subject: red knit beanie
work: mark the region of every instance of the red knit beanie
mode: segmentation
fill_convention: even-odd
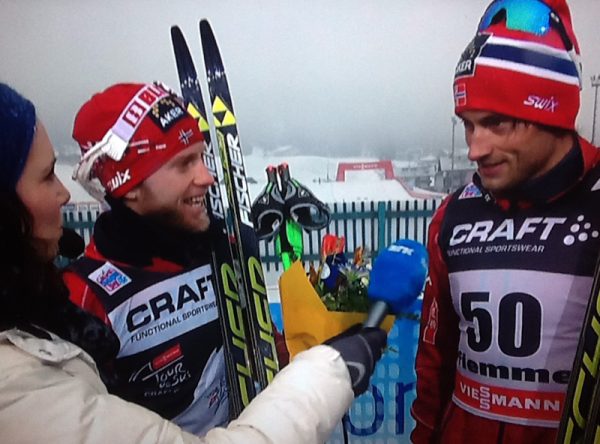
[[[83,155],[102,142],[106,148],[105,153],[111,150],[111,141],[117,140],[125,150],[119,160],[119,156],[104,154],[89,167],[89,178],[78,179],[83,181],[98,178],[106,193],[118,198],[124,195],[151,175],[172,157],[192,144],[204,140],[203,136],[195,119],[186,112],[179,97],[162,84],[116,84],[95,95],[81,107],[74,120],[73,138],[79,143]]]
[[[579,61],[579,47],[573,29],[570,12],[565,0],[496,0],[489,5],[479,25],[478,33],[463,53],[455,71],[454,88],[455,114],[470,110],[477,110],[493,112],[540,124],[573,130],[580,105],[581,67]]]

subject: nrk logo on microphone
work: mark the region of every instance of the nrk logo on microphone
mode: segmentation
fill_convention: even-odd
[[[415,250],[414,249],[407,246],[394,244],[389,247],[388,250],[392,252],[400,253],[408,256],[412,256],[415,252]]]

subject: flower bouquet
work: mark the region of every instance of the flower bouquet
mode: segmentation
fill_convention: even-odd
[[[352,260],[348,260],[344,252],[345,246],[345,238],[326,234],[322,243],[320,263],[317,269],[311,266],[308,277],[300,261],[295,262],[281,277],[279,285],[284,328],[287,346],[291,357],[312,346],[319,344],[358,323],[362,323],[366,318],[369,305],[367,294],[371,264],[370,258],[363,248],[358,248],[354,253]],[[382,326],[388,332],[394,324],[394,316],[387,316]]]

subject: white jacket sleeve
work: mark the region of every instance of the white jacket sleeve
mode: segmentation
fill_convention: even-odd
[[[225,429],[214,429],[206,435],[206,443],[215,444],[244,442],[248,443],[293,444],[321,444],[325,442],[350,406],[354,396],[351,387],[350,377],[345,363],[337,351],[327,346],[317,346],[296,356],[293,361],[278,374],[269,386],[258,395],[242,413],[238,419],[234,421]]]
[[[108,394],[84,353],[76,347],[70,358],[62,361],[43,360],[5,342],[0,344],[0,443],[13,444],[40,442],[68,444],[75,443],[98,444],[102,443],[143,444],[166,443],[229,444],[238,443],[267,444],[324,443],[353,400],[349,375],[344,362],[336,350],[326,346],[320,346],[298,355],[250,405],[241,415],[226,428],[213,429],[203,439],[184,432],[179,427],[148,410]]]

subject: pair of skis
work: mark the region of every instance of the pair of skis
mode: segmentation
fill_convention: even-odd
[[[171,28],[171,35],[182,95],[189,113],[197,118],[206,143],[204,162],[216,181],[207,195],[207,207],[211,222],[212,262],[223,338],[230,399],[230,418],[236,418],[256,394],[272,380],[279,368],[263,270],[259,255],[259,246],[251,215],[251,204],[242,152],[232,103],[224,68],[214,34],[207,20],[201,20],[199,28],[211,106],[210,110],[227,192],[227,206],[221,194],[217,169],[218,162],[210,133],[210,118],[206,111],[196,70],[188,47],[182,32],[176,25]]]

